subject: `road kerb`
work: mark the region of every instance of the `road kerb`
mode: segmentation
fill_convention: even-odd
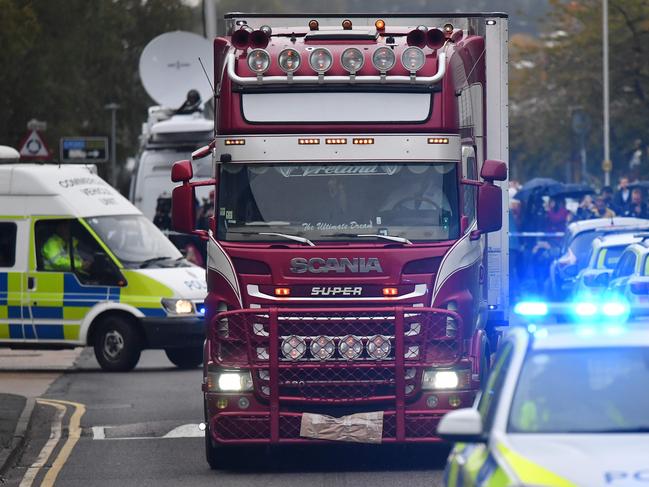
[[[12,437],[11,446],[7,449],[7,453],[0,454],[0,475],[4,474],[12,466],[14,462],[21,454],[25,446],[27,435],[32,419],[34,408],[36,402],[34,398],[26,398],[25,404],[18,420]]]

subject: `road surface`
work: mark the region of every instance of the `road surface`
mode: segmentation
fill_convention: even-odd
[[[211,471],[204,458],[203,438],[197,424],[202,421],[201,374],[199,369],[187,371],[176,370],[161,351],[145,351],[138,367],[130,373],[107,373],[100,370],[91,351],[86,349],[71,368],[60,370],[61,374],[42,395],[36,406],[27,446],[17,465],[6,474],[3,486],[55,485],[68,487],[107,486],[212,486],[334,486],[411,487],[440,485],[447,449],[438,446],[382,447],[346,445],[311,448],[284,448],[269,452],[264,449],[248,449],[241,456],[241,461],[228,471]],[[34,371],[13,371],[13,375],[23,374],[27,384]]]

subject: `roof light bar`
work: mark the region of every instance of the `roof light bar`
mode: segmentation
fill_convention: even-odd
[[[386,82],[392,84],[401,84],[430,86],[440,81],[444,76],[446,72],[446,54],[442,52],[438,52],[438,68],[436,73],[432,76],[419,76],[387,75],[383,73],[380,75],[364,75],[360,76],[344,75],[332,75],[326,76],[320,75],[290,76],[286,75],[278,76],[241,76],[236,73],[236,64],[237,58],[234,51],[227,54],[227,69],[228,77],[235,83],[241,85],[268,85],[273,84],[277,85],[282,84],[286,85],[293,84],[305,84],[309,85],[318,84],[354,83],[359,84],[373,84],[381,82]]]

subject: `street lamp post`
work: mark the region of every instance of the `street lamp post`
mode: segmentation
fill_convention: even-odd
[[[604,184],[608,187],[611,183],[611,177],[612,163],[610,159],[610,126],[609,95],[609,37],[608,14],[608,0],[602,0],[603,42],[603,121],[604,157],[602,165],[604,172]]]
[[[106,105],[105,104],[105,109],[111,111],[111,148],[110,152],[111,174],[111,185],[116,188],[117,184],[117,176],[116,153],[116,111],[121,107],[116,103],[112,102]]]

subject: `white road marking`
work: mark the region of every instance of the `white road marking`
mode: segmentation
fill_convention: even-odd
[[[57,409],[53,423],[52,421],[50,436],[46,443],[41,450],[36,460],[27,470],[19,486],[20,487],[30,487],[42,467],[45,466],[47,461],[61,438],[62,425],[62,421],[67,408],[63,405],[46,401],[38,400],[37,402],[41,404],[46,404]]]
[[[92,427],[93,439],[106,441],[111,440],[153,440],[173,438],[204,438],[205,432],[200,429],[200,424],[186,424],[174,428],[170,431],[162,436],[135,436],[107,437],[107,431],[114,427],[108,426],[96,426]]]

